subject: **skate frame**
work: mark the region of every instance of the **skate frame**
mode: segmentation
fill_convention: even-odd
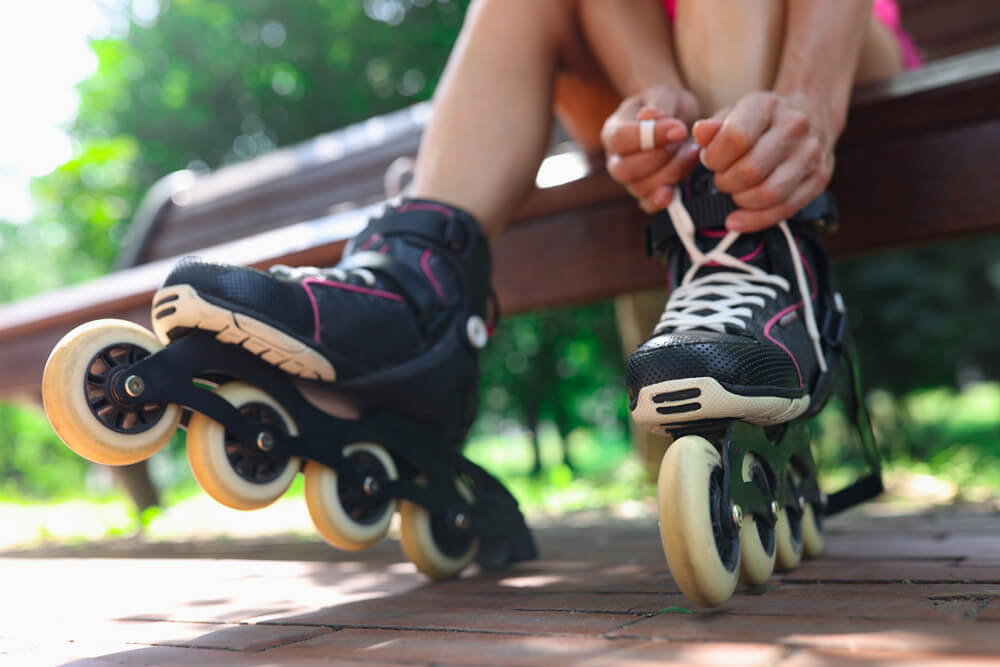
[[[400,467],[400,479],[383,481],[364,491],[378,503],[392,499],[407,499],[428,509],[446,540],[478,539],[477,563],[491,570],[511,562],[536,558],[536,549],[516,501],[499,481],[444,442],[434,429],[383,410],[365,409],[357,421],[333,416],[317,408],[302,395],[291,376],[261,360],[242,348],[219,342],[210,332],[193,330],[158,352],[118,371],[108,378],[108,395],[121,404],[133,409],[144,405],[172,403],[207,416],[220,423],[229,434],[250,450],[260,450],[260,441],[268,442],[266,454],[276,460],[292,457],[316,461],[338,472],[338,483],[364,489],[365,481],[348,458],[343,455],[343,448],[354,443],[374,443],[386,448]],[[247,421],[236,408],[204,385],[216,383],[219,377],[242,381],[263,389],[289,413],[300,435],[289,435],[271,427]],[[475,499],[471,504],[459,495],[454,481],[457,475],[470,482]],[[126,389],[126,379],[141,377],[144,388],[140,396],[132,397]]]

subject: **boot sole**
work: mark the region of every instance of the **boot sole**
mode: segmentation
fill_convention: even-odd
[[[646,386],[641,389],[631,413],[636,423],[654,432],[668,431],[671,426],[709,420],[738,420],[763,426],[769,426],[787,422],[804,413],[810,404],[810,397],[790,398],[770,396],[748,396],[732,393],[711,377],[701,377],[670,380]]]
[[[191,329],[195,328],[213,332],[220,342],[241,346],[258,357],[292,375],[306,379],[333,382],[337,375],[332,364],[318,352],[299,340],[269,325],[244,314],[212,303],[202,298],[191,285],[170,285],[161,289],[154,295],[152,310],[153,329],[158,339],[165,345],[170,343],[168,334],[177,328]]]

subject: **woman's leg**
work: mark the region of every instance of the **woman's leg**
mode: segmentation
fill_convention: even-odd
[[[576,0],[479,0],[470,6],[466,20],[435,96],[433,117],[425,133],[418,158],[411,196],[450,203],[473,214],[491,237],[496,234],[530,191],[539,164],[545,153],[551,127],[554,82],[557,71],[584,48],[575,27]]]
[[[758,0],[735,3],[727,0],[678,0],[674,33],[678,63],[686,84],[698,98],[706,116],[721,108],[733,105],[747,92],[771,89],[775,82],[785,40],[786,20],[786,3],[773,0]],[[872,17],[867,24],[854,79],[859,83],[885,78],[903,70],[903,60],[898,40],[887,27]]]
[[[553,106],[569,131],[591,153],[598,151],[600,127],[622,98],[654,84],[680,80],[673,62],[669,28],[659,0],[479,0],[472,5],[436,95],[434,114],[420,150],[412,196],[451,203],[476,215],[491,236],[499,231],[532,188],[536,170],[546,150]]]

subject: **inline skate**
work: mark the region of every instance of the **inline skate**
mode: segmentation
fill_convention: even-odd
[[[738,580],[750,585],[763,585],[775,569],[792,569],[803,555],[814,558],[822,551],[822,518],[881,492],[877,452],[845,344],[846,314],[843,300],[830,284],[826,256],[817,237],[816,224],[835,224],[836,210],[831,195],[824,193],[795,217],[763,232],[742,235],[724,231],[725,217],[737,207],[728,196],[716,191],[712,174],[700,166],[680,189],[664,215],[655,217],[647,229],[647,251],[666,260],[671,293],[662,316],[649,339],[632,354],[627,363],[628,406],[635,421],[651,431],[674,437],[661,462],[658,483],[659,525],[664,551],[673,577],[686,597],[707,607],[722,604],[732,596]],[[819,413],[834,392],[840,366],[848,367],[844,406],[873,473],[829,498],[819,490],[806,420]]]
[[[384,536],[398,508],[403,551],[420,570],[432,578],[453,577],[474,559],[488,569],[535,557],[535,546],[515,500],[502,484],[458,452],[478,409],[478,351],[487,343],[489,325],[496,319],[487,242],[477,222],[464,212],[434,202],[410,200],[374,219],[348,246],[340,263],[331,269],[273,267],[270,272],[187,259],[176,265],[152,300],[153,333],[128,321],[98,320],[70,331],[51,353],[43,378],[43,399],[51,424],[70,448],[94,462],[123,466],[149,457],[165,444],[179,425],[187,429],[187,455],[196,480],[216,500],[237,510],[264,507],[279,498],[302,470],[308,511],[319,533],[333,546],[350,550],[366,549]]]

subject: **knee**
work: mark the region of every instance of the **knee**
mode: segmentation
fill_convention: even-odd
[[[470,30],[485,23],[486,27],[499,21],[511,22],[520,26],[522,30],[543,29],[561,41],[569,39],[578,26],[579,6],[582,0],[472,0],[466,14],[463,30]]]

